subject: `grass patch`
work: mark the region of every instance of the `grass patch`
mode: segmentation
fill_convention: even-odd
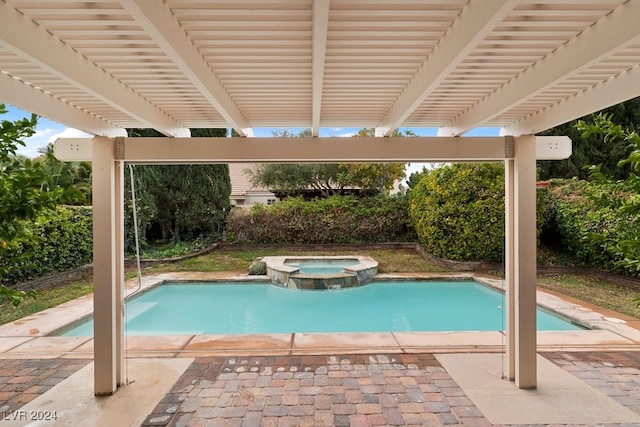
[[[93,292],[93,284],[91,280],[76,282],[54,288],[45,289],[38,291],[35,299],[31,298],[24,299],[18,307],[14,307],[8,302],[0,302],[0,324],[4,324],[38,312],[63,303],[87,294]]]
[[[638,292],[623,286],[617,285],[587,277],[572,275],[551,275],[538,278],[537,283],[542,288],[551,290],[595,305],[622,313],[633,317],[640,318],[640,309],[634,299],[638,297]]]
[[[242,271],[247,272],[250,264],[255,258],[267,256],[281,256],[286,255],[309,256],[361,255],[373,257],[379,264],[379,273],[398,273],[443,272],[450,271],[433,264],[423,258],[413,250],[390,250],[380,249],[364,250],[360,249],[340,251],[316,251],[308,250],[296,251],[281,249],[276,250],[266,249],[265,250],[243,251],[213,251],[204,255],[186,260],[179,263],[166,264],[150,268],[151,272],[192,271],[206,272],[227,271]]]
[[[174,258],[194,253],[204,249],[214,243],[208,239],[197,239],[193,241],[183,242],[175,242],[151,244],[141,249],[141,259],[153,259]],[[130,256],[136,254],[127,254]]]

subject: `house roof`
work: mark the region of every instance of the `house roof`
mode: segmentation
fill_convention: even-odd
[[[229,170],[231,185],[231,198],[235,199],[246,197],[247,193],[252,192],[269,192],[268,189],[261,187],[252,185],[249,175],[244,172],[248,169],[253,169],[257,165],[252,163],[229,163]]]
[[[233,127],[244,137],[256,127],[309,127],[316,136],[320,127],[376,127],[376,136],[388,136],[397,127],[437,127],[441,136],[460,135],[477,126],[501,127],[508,136],[534,133],[622,101],[640,95],[640,0],[301,0],[55,0],[7,0],[0,3],[0,100],[96,135],[123,136],[125,127],[155,128],[168,136],[189,136],[188,127]]]

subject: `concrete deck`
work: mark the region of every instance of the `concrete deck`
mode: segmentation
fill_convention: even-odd
[[[588,385],[556,365],[538,355],[538,387],[534,390],[514,389],[513,385],[502,379],[502,363],[500,354],[446,354],[437,356],[437,359],[469,398],[490,422],[496,424],[579,424],[624,423],[640,425],[640,414],[620,404],[602,392]]]
[[[94,398],[92,366],[93,344],[92,337],[58,337],[46,335],[91,312],[91,297],[86,297],[0,327],[0,420],[0,425],[115,425],[176,426],[181,425],[242,426],[329,425],[356,426],[383,425],[579,425],[640,426],[640,335],[638,320],[549,293],[538,292],[538,300],[550,310],[569,314],[600,329],[593,330],[538,333],[539,388],[535,391],[522,391],[500,377],[504,339],[503,332],[332,334],[218,335],[143,337],[128,337],[126,354],[130,383],[111,397]],[[229,275],[169,274],[145,278],[143,287],[149,287],[163,280],[199,280],[233,277]],[[494,286],[501,282],[488,278],[487,283]],[[128,282],[129,293],[138,285]]]

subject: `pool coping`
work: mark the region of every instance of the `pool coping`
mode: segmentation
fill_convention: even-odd
[[[395,332],[373,333],[303,333],[244,335],[215,335],[132,336],[126,338],[127,357],[193,357],[234,354],[243,355],[272,355],[358,353],[381,351],[392,353],[447,352],[503,352],[506,340],[503,331],[483,332]],[[640,320],[554,293],[538,289],[537,304],[544,309],[575,320],[592,328],[588,330],[538,332],[538,351],[585,351],[637,349],[640,342]],[[84,358],[93,356],[93,337],[75,337],[49,336],[53,333],[92,314],[94,295],[90,294],[0,326],[0,358],[48,358],[63,357]],[[270,281],[266,276],[253,276],[231,272],[199,273],[183,272],[179,273],[164,273],[143,277],[140,285],[137,279],[128,280],[125,284],[127,296],[146,291],[166,281],[232,281],[241,282]],[[474,280],[496,289],[504,290],[505,280],[487,275],[468,273],[424,273],[420,274],[378,274],[376,280]]]

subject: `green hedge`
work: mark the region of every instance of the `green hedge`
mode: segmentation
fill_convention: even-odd
[[[329,198],[304,201],[299,198],[290,198],[271,206],[258,204],[253,206],[250,210],[237,208],[227,217],[227,240],[240,243],[251,243],[274,244],[280,243],[293,244],[298,243],[321,244],[329,243],[342,244],[397,242],[415,240],[415,235],[409,223],[406,197],[376,197],[358,198],[351,196],[334,196]]]
[[[470,164],[459,163],[451,165],[446,165],[426,172],[410,194],[409,214],[419,240],[429,253],[446,259],[464,261],[486,261],[501,262],[503,257],[505,217],[504,212],[504,165],[497,163],[476,163]]]
[[[419,240],[428,252],[444,258],[456,260],[481,260],[501,262],[504,242],[504,173],[502,164],[478,164],[448,165],[428,172],[412,190],[409,197],[386,197],[358,198],[351,196],[338,196],[306,202],[300,199],[288,199],[272,206],[256,205],[250,210],[235,208],[227,218],[227,235],[229,240],[241,243],[308,243],[313,244],[334,243],[338,244],[398,242]],[[538,192],[538,217],[542,243],[555,248],[574,264],[612,271],[624,272],[615,264],[619,259],[613,250],[586,242],[587,234],[596,232],[608,237],[619,235],[621,231],[640,227],[640,217],[621,217],[612,209],[599,206],[594,200],[608,192],[606,187],[578,180],[554,180],[548,189]],[[24,224],[31,233],[13,241],[5,248],[0,248],[0,266],[3,284],[11,284],[83,265],[92,262],[92,211],[86,207],[60,207],[55,211],[42,216],[32,223]]]
[[[572,180],[554,180],[548,190],[547,203],[548,203],[547,214],[542,231],[541,239],[544,244],[554,248],[566,257],[568,261],[578,265],[623,273],[625,272],[615,264],[621,260],[612,248],[592,243],[587,237],[591,233],[600,233],[606,238],[617,237],[626,230],[640,228],[640,219],[636,217],[622,216],[613,209],[598,205],[597,200],[608,194],[608,188],[602,185],[574,179]]]
[[[2,282],[9,285],[44,275],[63,271],[92,262],[92,212],[90,207],[64,207],[60,206],[54,211],[41,216],[31,223],[24,224],[29,233],[12,241],[3,251],[0,266],[2,270]]]

